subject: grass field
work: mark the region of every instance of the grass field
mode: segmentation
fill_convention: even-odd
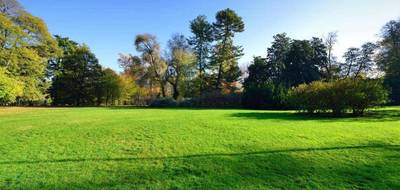
[[[389,107],[373,111],[370,116],[362,118],[314,118],[306,117],[290,112],[239,110],[151,109],[115,108],[0,108],[0,189],[400,189],[400,107]]]

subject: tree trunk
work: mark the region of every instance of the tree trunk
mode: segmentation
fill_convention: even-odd
[[[173,97],[176,101],[177,100],[180,94],[178,88],[178,86],[177,85],[173,85]]]
[[[218,74],[215,88],[218,90],[220,89],[220,85],[222,76],[222,63],[220,63],[219,66],[218,70]]]
[[[164,82],[161,81],[160,84],[162,97],[166,97],[165,86]]]

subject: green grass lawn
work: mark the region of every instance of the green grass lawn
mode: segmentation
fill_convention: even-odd
[[[372,115],[362,118],[314,118],[306,117],[290,112],[239,110],[153,109],[114,108],[0,108],[0,189],[400,189],[400,107],[390,107],[383,109],[375,110]]]

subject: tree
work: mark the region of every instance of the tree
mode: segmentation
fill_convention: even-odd
[[[385,73],[385,83],[391,90],[390,98],[393,104],[400,104],[400,19],[398,20],[393,20],[387,23],[382,29],[382,39],[379,43],[381,47],[378,58],[378,63],[380,67]]]
[[[350,48],[344,53],[345,63],[343,63],[341,67],[342,75],[343,78],[347,78],[351,77],[356,78],[360,76],[360,75],[369,76],[374,76],[374,73],[376,66],[374,59],[375,52],[378,46],[373,43],[369,42],[362,45],[361,49],[359,48]]]
[[[152,94],[150,89],[152,88],[152,82],[146,67],[140,57],[131,55],[130,54],[126,55],[120,54],[120,58],[118,59],[119,65],[123,68],[123,72],[122,77],[123,81],[127,94],[132,94],[125,96],[125,100],[130,97],[130,102],[139,105],[145,105],[147,100]],[[134,90],[128,87],[133,86],[135,87],[134,92],[130,90]],[[133,82],[129,85],[129,81]],[[129,93],[132,92],[133,94]]]
[[[334,75],[338,72],[338,68],[336,58],[337,57],[333,56],[333,50],[334,46],[337,42],[337,32],[330,32],[325,39],[325,45],[327,49],[327,63],[324,67],[323,69],[325,74],[324,74],[327,79],[327,80],[331,80],[336,76]]]
[[[190,23],[190,28],[193,36],[189,38],[189,44],[192,46],[197,59],[198,78],[199,82],[199,89],[201,95],[204,91],[206,80],[206,72],[209,68],[209,64],[208,60],[210,55],[211,44],[214,40],[213,33],[213,27],[207,20],[206,16],[202,15],[197,17],[192,21]]]
[[[283,80],[284,84],[288,87],[296,86],[300,84],[307,83],[318,80],[322,79],[321,67],[321,63],[326,60],[324,53],[322,53],[324,48],[321,46],[318,47],[313,45],[310,41],[306,40],[293,40],[291,43],[290,49],[287,53],[285,63],[285,68],[283,74]],[[318,48],[323,48],[319,50]]]
[[[267,57],[266,61],[268,65],[268,69],[265,74],[268,78],[268,80],[269,80],[275,84],[281,83],[283,79],[283,74],[284,70],[286,67],[286,63],[285,62],[287,58],[286,59],[288,51],[289,53],[291,40],[286,34],[287,33],[283,33],[273,36],[274,40],[272,43],[271,47],[267,49]]]
[[[176,34],[168,41],[169,55],[168,62],[167,81],[172,85],[173,89],[173,98],[176,100],[181,96],[184,89],[182,85],[185,82],[193,79],[194,74],[194,69],[195,57],[190,48],[184,36],[180,34]]]
[[[166,98],[166,86],[165,88],[166,83],[165,76],[167,65],[165,61],[161,58],[160,53],[160,46],[157,41],[155,36],[148,34],[141,34],[136,36],[135,42],[136,50],[142,53],[141,57],[144,64],[146,64],[146,73],[150,79],[151,84],[150,85],[151,90],[152,88],[153,81],[159,84],[159,86],[161,89],[161,95]]]
[[[78,106],[100,104],[102,95],[103,94],[102,83],[103,74],[102,69],[95,56],[86,45],[80,45],[75,42],[73,42],[67,38],[62,38],[57,38],[62,49],[68,49],[72,51],[65,51],[63,56],[57,59],[57,61],[53,63],[54,75],[52,78],[52,84],[50,90],[50,94],[53,100],[53,104],[58,105],[73,105]]]
[[[318,73],[320,78],[329,80],[331,76],[328,75],[331,75],[326,73],[328,72],[324,69],[327,68],[332,69],[331,66],[326,66],[330,64],[329,62],[329,58],[327,52],[327,47],[323,41],[323,40],[319,38],[313,37],[310,41],[311,46],[312,50],[311,60],[311,64],[318,68]]]
[[[140,57],[131,55],[130,54],[126,55],[120,54],[120,59],[119,57],[118,62],[120,66],[123,70],[123,75],[126,75],[131,77],[134,81],[134,83],[140,87],[144,87],[148,86],[149,82],[149,78],[146,72],[146,67],[143,63]]]
[[[266,58],[259,57],[255,57],[252,65],[248,67],[249,74],[244,83],[243,103],[246,107],[262,109],[280,109],[285,108],[287,99],[287,93],[289,88],[304,83],[309,83],[323,78],[323,66],[327,64],[327,58],[326,47],[322,40],[318,38],[312,38],[312,40],[292,40],[284,33],[275,35],[271,46],[268,50]]]
[[[271,69],[270,65],[265,58],[258,57],[254,57],[253,63],[248,67],[248,71],[249,75],[244,81],[244,90],[242,100],[243,105],[248,108],[257,109],[281,109],[284,105],[284,90],[280,84],[275,84],[270,75]]]
[[[121,89],[120,98],[124,105],[131,104],[133,103],[132,100],[135,95],[138,91],[138,87],[137,87],[134,79],[129,75],[125,74],[122,74],[119,76],[120,80],[119,79]]]
[[[119,75],[116,72],[109,68],[103,70],[103,75],[101,81],[100,88],[104,94],[101,94],[99,98],[98,96],[98,101],[101,102],[102,98],[105,103],[106,106],[111,104],[111,105],[115,104],[115,101],[120,99],[120,98],[122,94],[122,88],[123,88],[121,79]]]
[[[7,70],[7,75],[17,81],[23,86],[21,94],[16,99],[20,102],[30,102],[45,99],[46,88],[45,71],[47,61],[51,58],[59,54],[57,43],[48,31],[47,27],[43,21],[39,18],[34,16],[23,10],[21,6],[15,1],[8,0],[0,2],[0,67]]]
[[[233,10],[229,9],[219,11],[216,15],[216,20],[213,24],[214,28],[214,32],[217,43],[214,48],[214,53],[212,57],[212,63],[216,71],[216,75],[215,88],[221,90],[223,85],[227,86],[230,90],[234,89],[233,83],[237,81],[241,74],[238,64],[238,59],[243,55],[243,51],[242,47],[233,45],[233,40],[235,33],[239,33],[244,31],[244,23],[241,17],[236,14]]]
[[[358,60],[357,60],[360,55],[360,51],[359,48],[349,48],[344,54],[345,61],[341,66],[342,78],[346,78],[351,77],[354,72],[355,74],[355,68]]]
[[[375,53],[378,47],[376,44],[369,42],[364,44],[363,44],[360,51],[360,56],[357,63],[357,67],[358,67],[355,73],[354,77],[357,77],[363,74],[367,76],[375,76],[376,62],[374,61],[375,57]]]

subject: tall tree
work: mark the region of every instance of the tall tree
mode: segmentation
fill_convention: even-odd
[[[376,76],[375,72],[373,71],[376,71],[376,64],[374,60],[375,54],[377,47],[377,45],[373,43],[370,42],[363,44],[361,48],[350,48],[344,53],[345,63],[343,63],[341,67],[342,77],[345,78],[350,78],[348,77],[356,78],[362,75],[367,76]]]
[[[323,50],[316,50],[317,46],[313,46],[313,44],[308,40],[293,40],[290,49],[287,53],[285,63],[285,67],[283,75],[283,81],[287,87],[296,86],[303,83],[309,83],[313,81],[322,79],[322,74],[320,68],[321,61],[325,60],[326,56],[315,54],[315,52],[323,52]]]
[[[366,76],[376,76],[376,64],[375,59],[376,51],[378,47],[377,45],[371,42],[367,42],[361,46],[360,55],[360,56],[357,63],[357,69],[355,73],[354,77],[357,77],[363,74]]]
[[[270,48],[268,48],[268,53],[266,58],[259,57],[255,57],[252,65],[248,67],[249,74],[244,83],[243,104],[249,108],[276,109],[284,108],[286,100],[286,95],[289,88],[304,83],[309,83],[323,78],[323,66],[327,64],[327,56],[326,47],[322,39],[317,38],[313,38],[310,40],[292,40],[283,33],[274,36],[274,40]]]
[[[98,103],[104,101],[106,106],[111,104],[111,105],[115,104],[116,100],[119,100],[122,94],[122,88],[123,88],[121,79],[119,75],[116,72],[109,68],[103,70],[103,75],[101,79],[100,89],[103,91],[99,93],[97,98],[98,102]]]
[[[268,69],[266,73],[265,73],[268,77],[269,81],[274,83],[275,84],[281,83],[282,79],[283,80],[282,76],[285,68],[285,63],[288,51],[290,50],[290,46],[291,40],[289,37],[287,37],[286,33],[282,33],[274,36],[274,40],[272,43],[271,47],[267,49],[267,57],[266,62],[267,60]]]
[[[161,90],[161,95],[166,98],[166,81],[165,76],[167,65],[160,55],[160,46],[157,41],[155,36],[148,34],[141,34],[136,36],[135,42],[136,50],[142,53],[141,58],[142,56],[142,61],[146,64],[147,70],[147,74],[151,80],[151,82],[155,82],[158,83]]]
[[[338,68],[336,58],[333,54],[334,45],[337,43],[337,32],[330,32],[325,39],[325,45],[327,48],[327,56],[328,60],[326,65],[325,65],[323,69],[324,69],[325,76],[328,80],[332,80],[333,79],[335,74],[338,72]]]
[[[172,85],[173,91],[173,99],[177,99],[181,96],[184,89],[182,86],[185,81],[193,80],[193,73],[194,69],[193,67],[195,62],[195,58],[184,36],[180,34],[174,34],[172,39],[168,41],[169,55],[168,62],[167,81]]]
[[[275,83],[272,76],[271,78],[271,71],[276,69],[271,69],[271,64],[267,62],[265,58],[259,57],[254,57],[253,63],[248,67],[248,77],[244,81],[244,89],[242,98],[242,102],[245,107],[255,109],[277,109],[282,108],[282,99],[280,95],[279,97],[280,85]]]
[[[224,10],[219,11],[216,15],[216,20],[213,24],[214,28],[215,36],[217,43],[214,48],[214,53],[212,57],[212,63],[216,70],[216,74],[215,89],[222,89],[223,85],[229,88],[235,88],[231,84],[237,81],[241,74],[240,69],[238,65],[238,59],[243,55],[243,51],[242,47],[234,45],[233,40],[236,33],[243,32],[245,26],[243,21],[241,17],[237,15],[234,11],[228,8]]]
[[[64,49],[68,49],[73,51],[65,51],[63,56],[53,63],[53,68],[56,69],[50,73],[54,73],[52,80],[52,85],[50,89],[50,94],[55,105],[73,105],[77,106],[88,105],[92,105],[101,103],[102,91],[103,93],[102,84],[102,80],[103,74],[102,69],[97,59],[87,46],[78,44],[66,38],[58,37],[59,45]]]
[[[145,105],[146,100],[152,96],[151,90],[152,86],[152,82],[148,72],[147,71],[147,67],[140,57],[131,55],[130,54],[126,55],[120,54],[120,58],[118,60],[120,67],[123,69],[122,80],[126,90],[123,93],[124,102],[128,102],[127,98],[131,97],[130,98],[129,102],[138,105]],[[133,86],[136,88],[129,88],[129,86]],[[130,81],[133,83],[129,84],[129,82]]]
[[[345,62],[341,64],[341,70],[342,74],[341,74],[343,78],[346,78],[351,77],[355,70],[359,56],[360,56],[360,50],[361,49],[357,48],[352,47],[354,48],[349,48],[344,54]]]
[[[312,50],[311,59],[311,64],[318,68],[318,74],[321,79],[329,79],[330,76],[327,74],[325,68],[327,68],[327,65],[329,65],[329,58],[327,52],[327,47],[321,38],[319,38],[313,37],[310,41],[311,46]]]
[[[393,20],[387,23],[382,29],[382,39],[380,42],[381,49],[379,53],[378,63],[380,67],[385,73],[385,84],[390,87],[391,91],[391,96],[392,103],[396,104],[400,104],[400,19],[398,20]]]
[[[18,99],[27,102],[44,99],[46,90],[45,70],[48,59],[55,56],[60,52],[57,46],[57,43],[48,31],[46,24],[41,19],[30,14],[22,9],[16,1],[11,1],[7,0],[0,3],[0,66],[8,71],[5,73],[10,77],[18,81],[22,86],[22,93],[16,98]]]
[[[197,59],[197,64],[199,84],[199,89],[201,95],[204,91],[206,80],[206,72],[209,67],[209,60],[211,45],[214,39],[213,34],[213,27],[207,20],[206,16],[200,15],[190,22],[190,28],[193,36],[189,38],[189,44],[192,46]]]
[[[135,82],[134,78],[131,77],[133,76],[123,73],[118,77],[120,78],[119,82],[120,82],[121,91],[120,96],[120,100],[122,101],[123,105],[126,105],[134,103],[133,101],[134,97],[137,93],[139,89]]]

